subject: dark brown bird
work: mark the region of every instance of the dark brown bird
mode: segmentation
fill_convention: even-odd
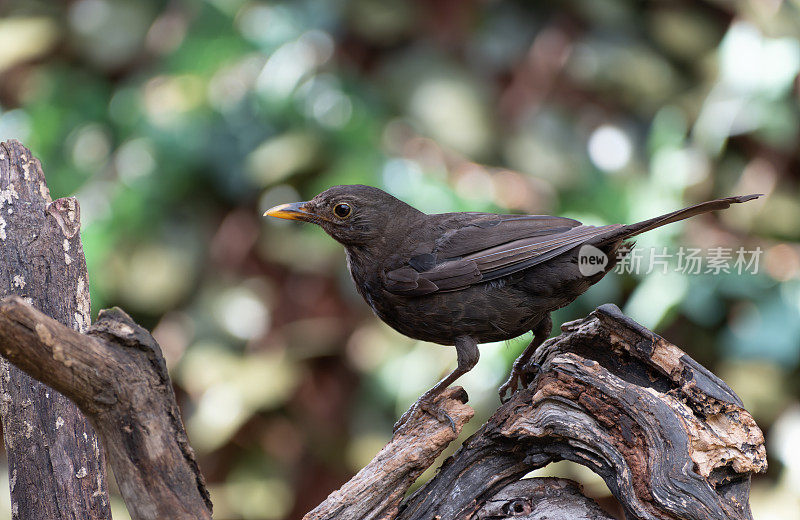
[[[316,223],[345,247],[348,267],[359,293],[382,320],[404,335],[417,339],[456,347],[458,367],[428,391],[400,419],[394,428],[398,429],[418,407],[444,421],[451,419],[432,405],[435,396],[478,363],[478,343],[511,339],[532,330],[534,339],[515,362],[510,377],[500,388],[501,400],[509,389],[513,394],[522,378],[524,367],[537,347],[549,337],[552,327],[550,313],[572,302],[614,267],[618,251],[624,240],[663,225],[758,198],[759,194],[712,200],[631,225],[589,226],[569,218],[537,215],[507,215],[472,212],[460,213],[426,214],[374,187],[358,185],[334,186],[308,201],[271,207],[264,215]],[[579,249],[586,244],[597,247],[609,260],[596,271],[585,277],[579,268]]]

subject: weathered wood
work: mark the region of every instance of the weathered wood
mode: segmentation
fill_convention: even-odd
[[[63,519],[90,520],[111,518],[102,450],[93,428],[73,404],[62,395],[33,380],[4,360],[0,360],[0,409],[9,464],[13,518],[22,519]],[[0,296],[17,294],[48,315],[76,330],[83,331],[90,323],[90,305],[86,267],[79,232],[79,207],[74,197],[52,201],[39,162],[17,140],[0,143]]]
[[[84,335],[66,327],[39,312],[17,296],[0,300],[0,354],[28,374],[58,390],[71,399],[92,421],[103,441],[107,457],[133,520],[173,519],[182,520],[211,518],[211,502],[182,423],[162,353],[152,336],[118,308],[101,312],[98,320]]]
[[[544,483],[519,479],[531,471],[559,460],[569,460],[585,465],[602,476],[630,519],[749,519],[749,485],[751,475],[767,469],[763,435],[738,398],[728,386],[673,345],[623,315],[615,306],[606,304],[582,320],[563,325],[563,334],[541,346],[532,360],[543,367],[529,387],[518,392],[440,468],[439,474],[396,509],[395,500],[454,436],[443,424],[425,415],[412,417],[413,435],[400,431],[368,466],[305,518],[396,518],[400,520],[491,518],[610,518],[590,502],[577,499],[577,489],[564,490],[563,480]]]
[[[418,413],[412,416],[373,460],[341,488],[333,493],[316,508],[304,516],[304,520],[334,519],[339,520],[365,520],[395,517],[399,506],[406,492],[414,482],[435,460],[450,443],[456,439],[462,428],[473,416],[473,410],[465,404],[467,397],[462,388],[454,387],[446,390],[435,400],[455,422],[455,432],[450,426],[425,413]]]
[[[585,465],[601,476],[631,519],[750,519],[749,494],[751,474],[766,471],[766,456],[762,432],[730,388],[672,344],[629,319],[611,304],[598,308],[589,317],[561,326],[564,333],[541,346],[532,360],[542,367],[531,388],[521,390],[507,403],[443,465],[438,475],[412,496],[402,507],[397,519],[438,519],[472,518],[490,496],[532,470],[557,460],[569,460]]]
[[[580,485],[570,479],[546,478],[538,478],[522,479],[505,487],[485,502],[475,515],[476,520],[500,520],[506,518],[514,518],[518,520],[613,520],[612,516],[603,511],[596,502],[584,496]]]

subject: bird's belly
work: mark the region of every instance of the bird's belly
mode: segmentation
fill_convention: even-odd
[[[486,283],[458,291],[437,293],[415,297],[404,297],[381,291],[381,295],[373,295],[368,301],[378,316],[385,322],[403,334],[416,339],[453,346],[455,338],[461,335],[469,335],[481,343],[511,339],[529,331],[542,319],[543,314],[537,310],[536,299],[512,288],[505,289],[489,288]]]

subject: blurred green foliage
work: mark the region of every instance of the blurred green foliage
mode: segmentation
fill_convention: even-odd
[[[262,2],[241,0],[79,0],[75,1],[8,0],[0,5],[0,139],[19,138],[42,160],[54,198],[74,194],[80,199],[94,310],[118,304],[153,331],[165,351],[191,437],[212,490],[218,518],[298,518],[367,461],[388,437],[393,419],[455,363],[453,351],[403,338],[377,321],[352,289],[340,247],[316,228],[262,221],[259,214],[274,204],[305,199],[333,184],[362,183],[379,186],[425,211],[500,211],[562,214],[595,223],[636,221],[702,199],[753,192],[768,194],[761,201],[641,236],[639,246],[762,248],[758,273],[610,275],[574,304],[553,316],[556,324],[584,315],[609,300],[713,369],[735,388],[769,436],[770,474],[754,483],[753,506],[757,518],[800,519],[800,460],[793,445],[800,432],[797,378],[800,355],[800,277],[799,116],[800,6],[796,0],[668,2],[597,1],[523,2],[360,0]],[[462,380],[478,412],[472,430],[497,406],[496,388],[527,338],[482,347],[482,363]]]

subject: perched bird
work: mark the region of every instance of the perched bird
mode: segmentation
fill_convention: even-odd
[[[613,268],[624,240],[660,226],[759,197],[755,195],[731,197],[706,202],[634,224],[584,225],[570,218],[538,215],[508,215],[473,212],[426,214],[376,188],[362,185],[333,186],[309,201],[278,205],[263,215],[317,224],[345,247],[348,268],[359,293],[379,317],[396,330],[412,338],[456,347],[458,367],[428,391],[397,421],[395,431],[419,408],[452,425],[452,420],[433,405],[434,397],[478,363],[478,344],[514,338],[531,330],[535,334],[530,344],[515,362],[510,376],[500,389],[501,401],[508,390],[513,394],[522,380],[524,368],[537,347],[549,337],[552,327],[550,313],[572,302]],[[579,268],[580,249],[586,244],[598,249],[608,260],[589,273]]]

